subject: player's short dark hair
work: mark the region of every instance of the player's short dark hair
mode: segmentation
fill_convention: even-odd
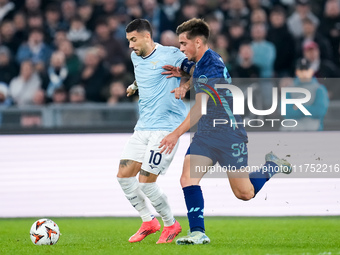
[[[204,20],[196,18],[193,18],[185,22],[178,26],[176,30],[176,34],[179,35],[186,32],[187,34],[187,38],[190,39],[194,38],[198,36],[204,36],[202,37],[206,40],[204,41],[207,42],[209,38],[210,32],[209,26]]]
[[[151,37],[152,37],[152,30],[151,25],[148,20],[144,19],[136,19],[132,21],[126,26],[126,33],[129,33],[135,31],[139,32],[143,32],[145,31],[149,32]]]

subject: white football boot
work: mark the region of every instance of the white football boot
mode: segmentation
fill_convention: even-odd
[[[185,245],[194,244],[192,245],[199,244],[209,244],[210,242],[210,240],[206,234],[199,231],[193,231],[188,235],[184,237],[177,239],[176,242],[177,245]]]
[[[286,160],[285,159],[281,159],[277,156],[271,151],[271,152],[265,155],[265,160],[268,161],[272,162],[279,166],[279,173],[290,174],[292,171],[292,167],[290,163]]]

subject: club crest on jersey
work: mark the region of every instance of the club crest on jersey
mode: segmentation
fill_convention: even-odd
[[[153,66],[152,70],[153,69],[156,69],[157,63],[160,61],[150,61],[150,62]]]

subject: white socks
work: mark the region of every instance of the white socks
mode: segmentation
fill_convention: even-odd
[[[151,221],[153,218],[150,211],[145,202],[144,196],[139,186],[139,183],[136,177],[124,178],[119,178],[117,177],[118,182],[120,183],[121,187],[124,192],[126,197],[132,205],[139,213],[141,218],[142,218],[143,222],[147,221]]]
[[[138,211],[143,222],[152,220],[153,216],[150,211],[145,202],[144,195],[150,199],[152,205],[162,218],[165,226],[170,226],[174,224],[175,220],[172,213],[169,205],[166,196],[156,183],[139,183],[136,177],[132,177],[128,178],[117,178],[118,182],[120,183],[121,187],[124,192],[126,197],[134,208]]]
[[[164,193],[155,182],[153,183],[141,183],[139,184],[141,189],[146,196],[150,199],[152,205],[162,218],[164,223],[164,226],[170,226],[174,224],[175,220],[172,213],[165,194]]]

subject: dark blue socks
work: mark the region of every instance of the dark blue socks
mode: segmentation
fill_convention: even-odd
[[[187,214],[189,222],[190,230],[191,232],[195,231],[199,231],[204,233],[205,229],[204,224],[204,218],[203,214],[204,210],[204,201],[202,191],[200,185],[191,185],[193,186],[184,187],[183,190],[185,200],[188,213]],[[276,173],[277,169],[277,165],[271,161],[265,163],[263,167],[258,171],[250,173],[249,176],[251,182],[254,187],[255,195],[259,192],[266,182]]]
[[[185,200],[188,212],[187,214],[189,222],[190,230],[191,232],[195,231],[199,231],[204,233],[205,229],[204,224],[204,219],[203,215],[204,209],[204,201],[202,191],[200,186],[198,185],[194,185],[192,186],[184,187],[183,190]]]
[[[254,187],[254,191],[255,195],[254,196],[258,193],[267,181],[276,173],[275,170],[277,170],[278,165],[270,161],[267,161],[262,168],[258,171],[250,173],[249,176],[250,180]]]

